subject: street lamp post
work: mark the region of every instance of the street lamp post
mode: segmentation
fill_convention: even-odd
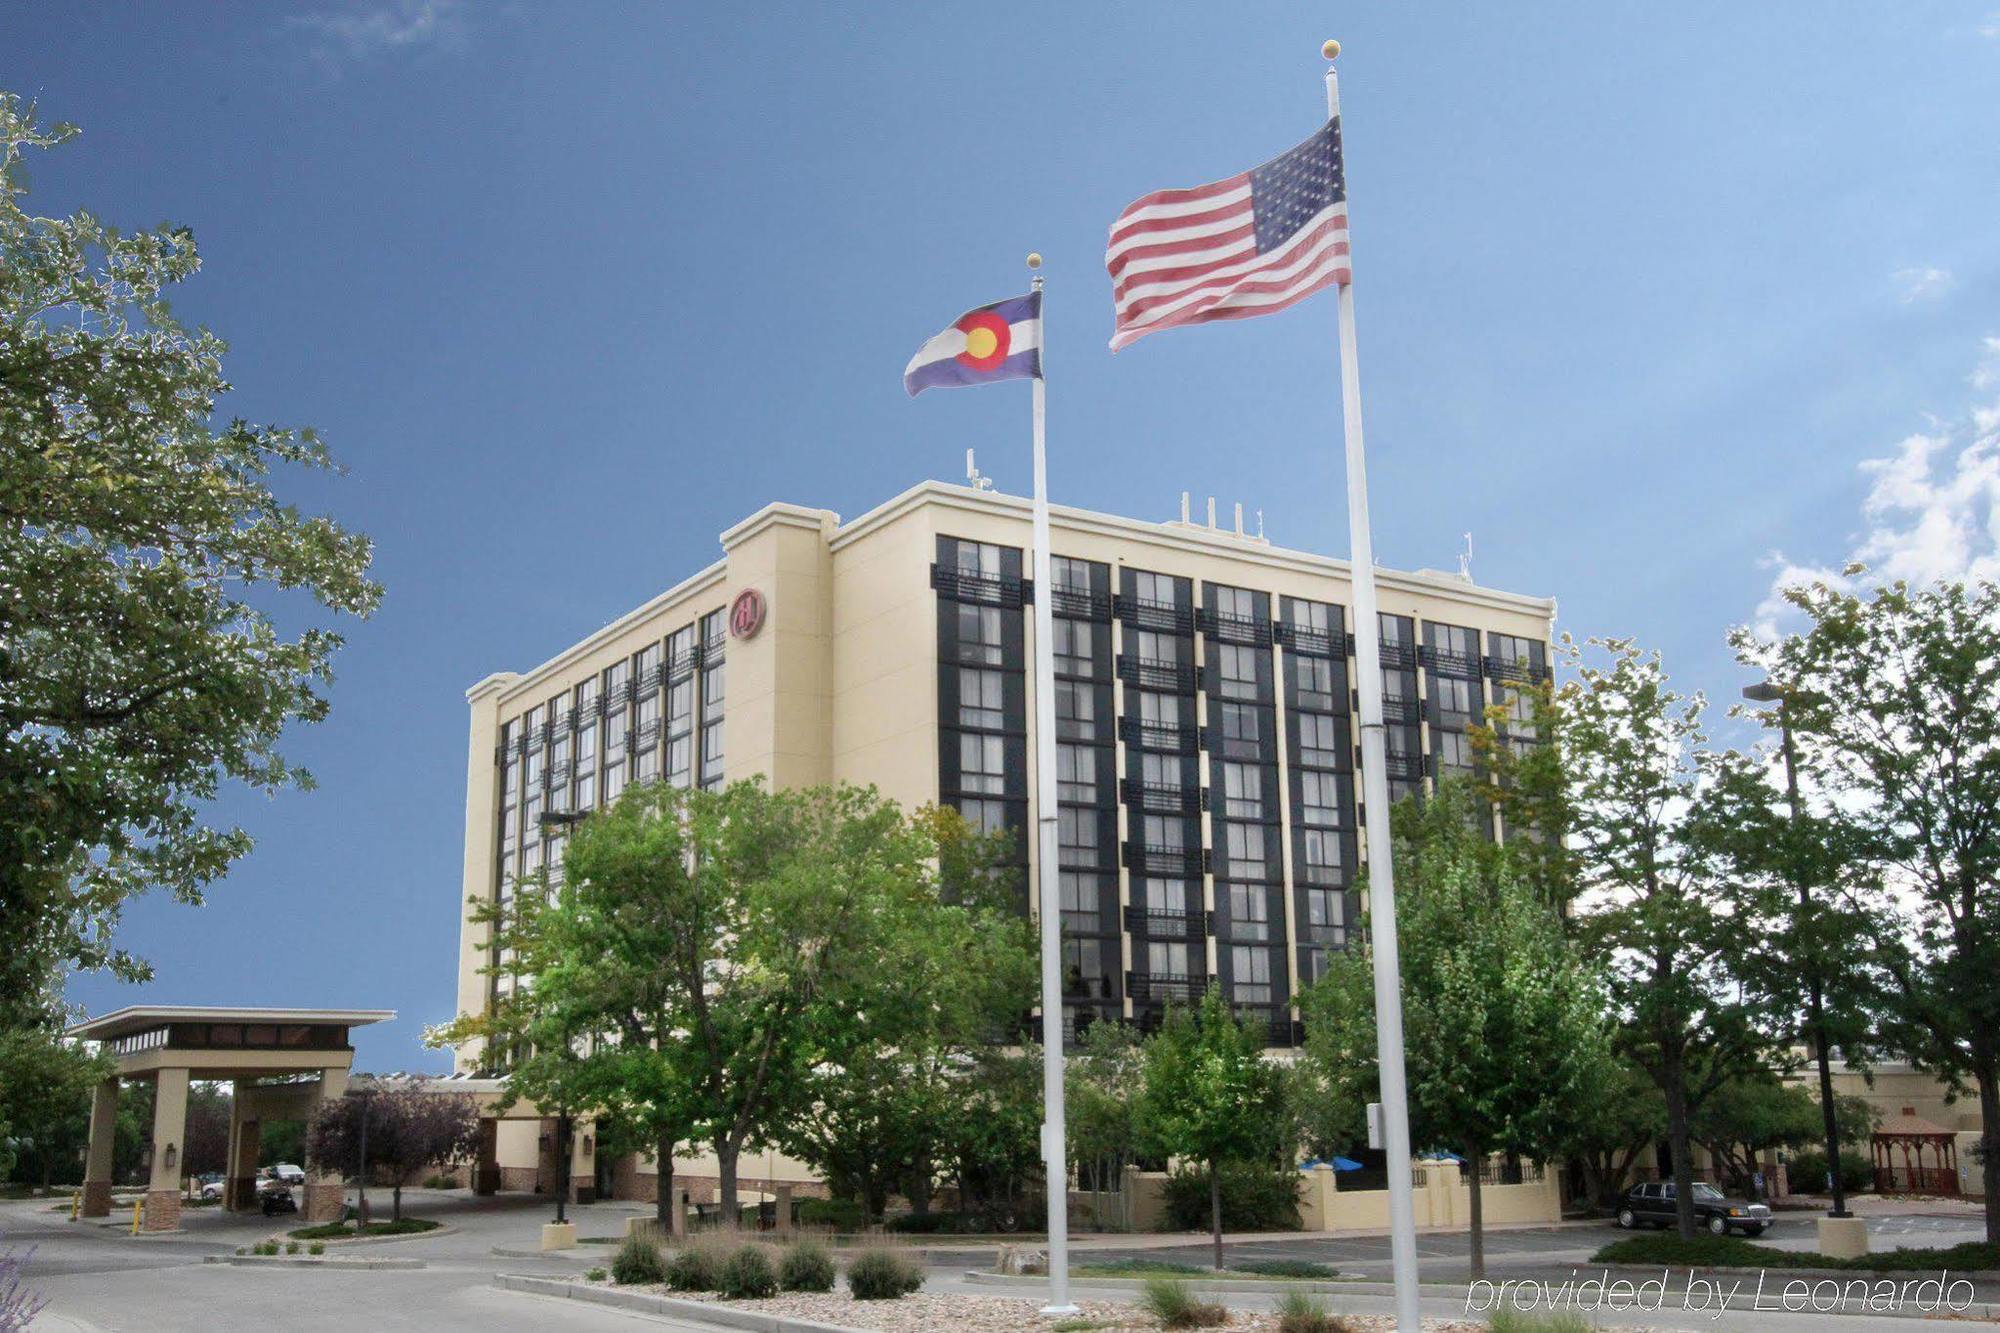
[[[1829,1217],[1846,1218],[1853,1216],[1846,1207],[1839,1155],[1839,1140],[1824,1011],[1824,986],[1818,957],[1808,957],[1808,1015],[1814,1040],[1832,1208]],[[1789,824],[1794,838],[1785,858],[1788,876],[1792,879],[1798,895],[1802,926],[1807,926],[1812,906],[1808,879],[1798,871],[1796,837],[1801,806],[1797,773],[1795,747],[1789,719],[1788,690],[1768,680],[1743,688],[1743,698],[1756,703],[1776,703],[1786,782]]]
[[[570,1141],[573,1131],[571,1117],[566,1109],[557,1115],[554,1136],[554,1150],[557,1161],[556,1222],[560,1226],[566,1222],[566,1204],[571,1185]],[[545,811],[538,816],[538,827],[545,833],[555,829],[569,830],[582,823],[587,817],[587,812],[573,811]]]

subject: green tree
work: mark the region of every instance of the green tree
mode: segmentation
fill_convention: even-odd
[[[1873,884],[1849,885],[1842,897],[1861,919],[1887,993],[1881,1043],[1960,1090],[1974,1090],[1981,1109],[1986,1235],[2000,1244],[2000,984],[2000,783],[2000,587],[1982,581],[1913,588],[1900,582],[1860,595],[1822,582],[1790,589],[1785,596],[1809,621],[1805,631],[1770,643],[1745,630],[1732,637],[1741,659],[1784,687],[1801,766],[1843,830],[1845,848],[1875,872]]]
[[[1607,1210],[1614,1208],[1626,1185],[1629,1174],[1643,1152],[1666,1137],[1665,1104],[1649,1073],[1615,1051],[1589,1096],[1571,1108],[1558,1147],[1559,1155],[1576,1160],[1581,1169],[1583,1193],[1595,1206]]]
[[[1778,1053],[1771,1029],[1771,997],[1743,985],[1764,942],[1753,927],[1762,905],[1719,865],[1713,848],[1726,837],[1714,828],[1729,815],[1707,805],[1708,779],[1716,769],[1703,727],[1705,699],[1670,690],[1658,654],[1644,654],[1628,640],[1591,640],[1606,661],[1589,661],[1574,640],[1560,645],[1574,675],[1560,693],[1578,887],[1589,901],[1577,924],[1579,938],[1606,975],[1618,1051],[1646,1072],[1665,1099],[1667,1136],[1677,1190],[1679,1231],[1685,1239],[1695,1236],[1690,1120],[1705,1099],[1732,1076],[1768,1065]]]
[[[1691,1119],[1690,1134],[1720,1163],[1733,1189],[1748,1188],[1760,1155],[1771,1149],[1803,1147],[1815,1143],[1822,1134],[1821,1112],[1817,1096],[1800,1086],[1784,1082],[1768,1070],[1734,1076],[1716,1089]],[[1842,1142],[1850,1144],[1871,1133],[1880,1116],[1866,1099],[1845,1096],[1836,1100],[1836,1116]]]
[[[63,219],[25,211],[22,154],[70,141],[75,127],[40,128],[16,96],[0,92],[0,1015],[16,1023],[46,1003],[51,976],[67,965],[143,979],[148,969],[110,939],[125,900],[155,886],[190,904],[250,846],[243,830],[210,826],[207,810],[225,778],[265,792],[311,783],[277,748],[286,726],[327,716],[324,688],[340,637],[321,625],[286,635],[272,611],[290,593],[335,614],[367,616],[377,603],[368,540],[281,501],[266,482],[274,470],[328,470],[332,460],[313,433],[218,418],[224,345],[214,334],[180,324],[165,297],[200,267],[193,236],[173,225],[124,234],[85,211]]]
[[[1469,1194],[1471,1274],[1484,1276],[1482,1173],[1494,1153],[1551,1158],[1560,1150],[1573,1109],[1593,1097],[1610,1062],[1601,988],[1579,960],[1553,908],[1518,878],[1475,828],[1487,805],[1464,781],[1445,781],[1429,801],[1402,805],[1395,812],[1406,1066],[1413,1139],[1463,1154]],[[1302,997],[1309,1060],[1346,1104],[1375,1100],[1378,1085],[1371,949],[1363,944],[1332,959],[1328,973]]]
[[[0,1031],[0,1158],[10,1137],[35,1161],[40,1183],[45,1189],[54,1182],[60,1154],[75,1143],[77,1126],[87,1124],[94,1087],[113,1072],[111,1057],[62,1037],[53,1027],[36,1026]],[[0,1159],[0,1178],[6,1178],[10,1164]]]
[[[1065,1063],[1066,1146],[1071,1164],[1090,1181],[1094,1200],[1093,1219],[1102,1226],[1103,1195],[1108,1183],[1121,1181],[1123,1169],[1138,1157],[1140,1149],[1140,1127],[1136,1110],[1144,1069],[1143,1046],[1134,1027],[1123,1023],[1097,1022],[1084,1027]]]
[[[1281,1072],[1264,1058],[1264,1033],[1258,1025],[1237,1020],[1217,987],[1211,986],[1193,1010],[1171,1007],[1160,1030],[1145,1042],[1139,1117],[1147,1141],[1159,1155],[1204,1163],[1208,1169],[1214,1268],[1223,1268],[1221,1169],[1226,1162],[1269,1161],[1280,1144],[1282,1096]]]

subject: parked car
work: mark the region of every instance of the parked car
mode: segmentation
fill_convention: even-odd
[[[1711,1184],[1697,1181],[1693,1187],[1696,1221],[1714,1235],[1721,1236],[1737,1230],[1751,1237],[1761,1235],[1771,1223],[1771,1211],[1766,1204],[1733,1201]],[[1643,1225],[1662,1228],[1675,1224],[1677,1217],[1677,1193],[1673,1181],[1636,1184],[1627,1191],[1616,1215],[1617,1225],[1629,1230]]]
[[[198,1196],[204,1199],[220,1199],[225,1191],[226,1183],[222,1175],[218,1173],[207,1173],[197,1178]]]
[[[295,1185],[304,1184],[305,1174],[302,1168],[296,1164],[278,1163],[271,1169],[277,1178],[288,1185]]]

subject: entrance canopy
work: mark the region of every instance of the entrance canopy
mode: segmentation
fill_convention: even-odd
[[[114,1073],[95,1089],[81,1211],[87,1218],[109,1213],[112,1155],[120,1080],[150,1080],[156,1087],[143,1226],[149,1231],[178,1228],[189,1080],[234,1080],[225,1200],[232,1209],[254,1207],[258,1121],[248,1113],[253,1101],[272,1101],[262,1093],[281,1094],[307,1119],[322,1101],[342,1095],[354,1058],[349,1036],[353,1028],[394,1018],[394,1011],[177,1006],[130,1006],[68,1028],[70,1038],[95,1042],[114,1057]],[[325,1221],[340,1214],[341,1186],[338,1174],[322,1173],[306,1182],[306,1222]],[[285,1088],[262,1087],[262,1080],[281,1080]]]

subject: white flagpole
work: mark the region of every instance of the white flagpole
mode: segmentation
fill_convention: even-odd
[[[1362,754],[1362,773],[1380,1091],[1389,1192],[1391,1241],[1398,1330],[1402,1333],[1419,1333],[1421,1322],[1415,1238],[1399,958],[1395,912],[1378,615],[1367,492],[1351,280],[1338,286],[1339,358],[1344,426]],[[1330,64],[1325,75],[1329,119],[1339,118],[1338,78]],[[1339,54],[1339,43],[1328,40],[1322,52],[1330,62]]]
[[[1045,380],[1041,374],[1032,379],[1033,461],[1033,548],[1036,740],[1037,882],[1040,913],[1045,1116],[1042,1139],[1047,1199],[1049,1302],[1042,1313],[1067,1316],[1078,1312],[1068,1295],[1067,1177],[1061,972],[1057,754],[1053,646],[1053,585],[1045,451]],[[1041,365],[1046,368],[1047,319],[1041,312]],[[1043,279],[1036,275],[1031,286],[1038,295],[1043,289]],[[1029,268],[1039,268],[1040,254],[1028,256]]]

